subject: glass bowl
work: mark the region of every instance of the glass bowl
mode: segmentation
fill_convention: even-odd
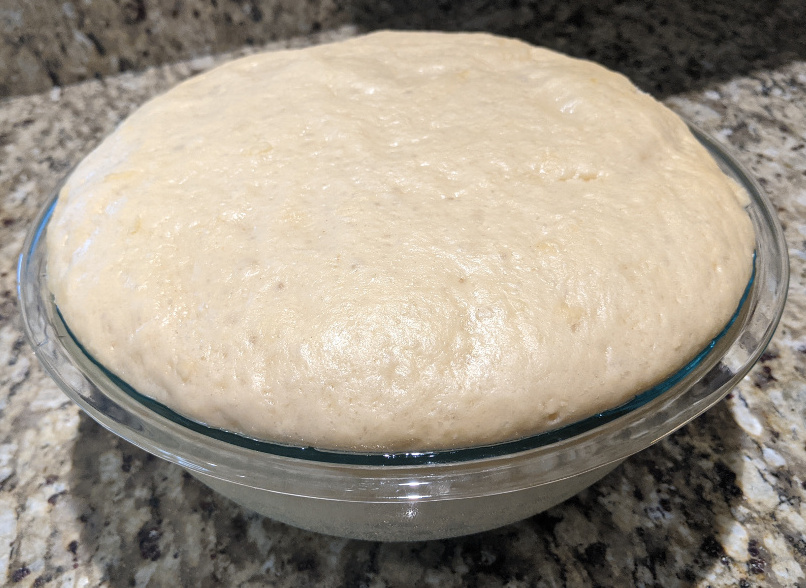
[[[44,237],[56,196],[40,212],[25,242],[18,264],[18,291],[27,338],[43,366],[64,392],[101,425],[137,446],[182,467],[210,487],[250,509],[292,525],[332,535],[371,540],[400,541],[439,539],[487,530],[531,516],[566,499],[604,476],[629,456],[654,443],[716,404],[752,368],[771,338],[784,308],[789,272],[786,244],[772,205],[746,172],[719,145],[695,128],[691,130],[725,172],[745,187],[752,201],[748,208],[756,234],[755,273],[732,323],[691,362],[673,376],[625,404],[553,431],[496,445],[420,453],[353,453],[281,445],[249,438],[196,423],[137,393],[90,357],[67,329],[47,287]]]

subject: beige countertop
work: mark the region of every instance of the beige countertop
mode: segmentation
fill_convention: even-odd
[[[666,103],[724,143],[755,176],[776,205],[789,243],[792,272],[789,301],[780,327],[761,362],[725,401],[675,434],[630,459],[598,483],[567,502],[525,521],[483,534],[449,540],[408,544],[382,544],[338,539],[298,530],[259,516],[210,491],[178,467],[151,456],[100,428],[64,396],[38,365],[23,336],[16,302],[15,263],[31,220],[65,173],[136,107],[151,96],[228,56],[196,58],[0,101],[0,580],[18,586],[216,586],[430,586],[632,586],[806,586],[806,233],[806,55],[767,60],[759,70],[747,67],[691,82],[660,84],[653,89]],[[298,44],[354,34],[354,27],[294,41]]]

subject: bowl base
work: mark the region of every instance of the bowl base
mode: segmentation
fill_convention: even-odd
[[[329,535],[361,540],[393,542],[436,540],[482,532],[510,524],[539,513],[571,497],[605,476],[625,460],[620,460],[569,478],[534,487],[506,493],[457,499],[429,500],[412,499],[384,502],[338,501],[272,492],[226,481],[198,472],[188,470],[190,474],[209,487],[239,504],[269,518],[300,528]]]

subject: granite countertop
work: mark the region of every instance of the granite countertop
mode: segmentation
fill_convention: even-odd
[[[695,62],[700,72],[717,71],[714,75],[685,74],[686,61],[671,72],[652,74],[652,56],[664,48],[632,38],[642,63],[632,64],[607,51],[590,56],[634,75],[639,83],[729,147],[762,185],[776,205],[789,244],[792,274],[788,305],[776,335],[760,362],[725,401],[676,433],[630,459],[598,483],[563,504],[517,524],[473,536],[422,543],[386,544],[337,539],[295,529],[259,516],[210,491],[178,467],[151,456],[102,429],[64,396],[38,365],[22,334],[15,289],[15,263],[31,220],[65,173],[144,100],[231,55],[205,57],[78,83],[0,102],[0,580],[19,586],[173,585],[294,586],[580,586],[806,586],[806,219],[806,52],[741,61],[732,72],[722,60]],[[295,45],[350,36],[354,26],[294,40]],[[508,16],[514,34],[525,31],[520,13]],[[743,54],[744,36],[734,46],[725,40],[723,52]],[[635,23],[626,17],[617,20],[629,29]]]

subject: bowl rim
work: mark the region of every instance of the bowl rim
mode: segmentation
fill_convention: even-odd
[[[480,474],[499,481],[498,494],[549,483],[617,462],[670,434],[718,402],[749,371],[768,344],[783,313],[788,283],[789,269],[786,243],[772,204],[755,181],[721,144],[688,122],[690,130],[721,167],[746,189],[752,201],[748,208],[757,237],[754,276],[730,325],[683,369],[668,379],[620,406],[557,429],[513,441],[468,448],[417,452],[368,452],[334,451],[264,442],[196,423],[135,392],[125,390],[115,376],[94,362],[73,339],[45,287],[42,239],[58,195],[58,188],[38,214],[24,242],[17,269],[17,288],[26,336],[41,364],[64,392],[102,426],[143,449],[193,471],[224,480],[283,493],[309,495],[311,489],[299,489],[306,483],[319,487],[317,496],[343,500],[345,477],[350,478],[351,498],[393,499],[415,496],[422,499],[451,498],[475,492],[466,480]],[[411,480],[412,476],[432,476],[436,470],[452,491],[441,492],[431,480]],[[322,487],[322,479],[340,487],[329,490]],[[161,414],[154,404],[175,415]]]

